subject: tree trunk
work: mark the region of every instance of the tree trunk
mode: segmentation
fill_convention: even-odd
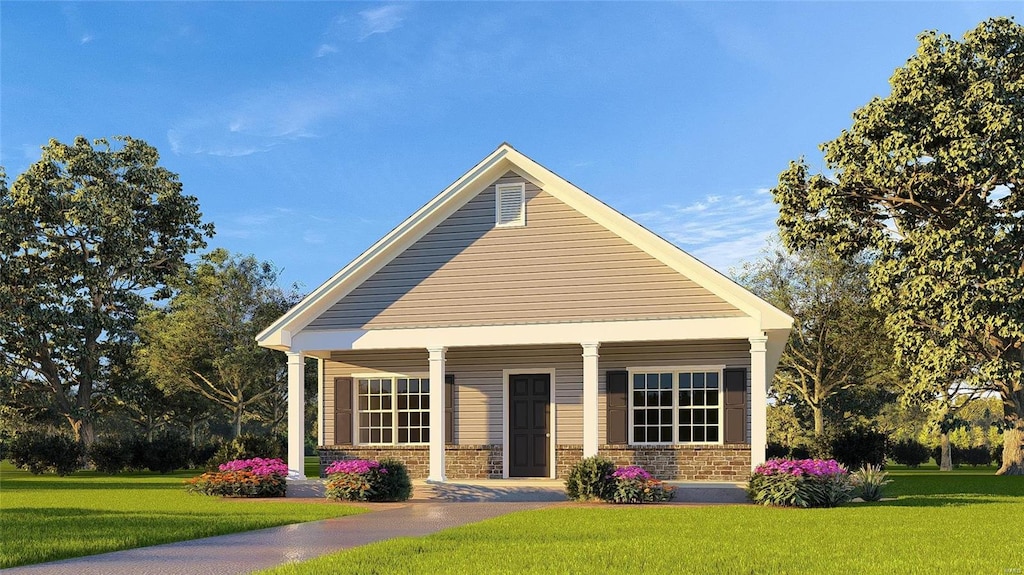
[[[824,428],[823,408],[819,406],[817,407],[812,406],[812,410],[814,419],[814,436],[819,437],[823,434]]]
[[[234,433],[235,438],[239,437],[241,434],[242,417],[243,413],[243,408],[239,405],[240,406],[235,406],[233,415]]]
[[[1003,433],[1003,454],[1001,466],[996,473],[998,475],[1024,475],[1024,418],[1018,417],[1009,421],[1007,426]]]
[[[941,445],[940,468],[939,466],[940,471],[951,471],[953,467],[951,460],[951,447],[948,432],[942,432],[940,435]]]

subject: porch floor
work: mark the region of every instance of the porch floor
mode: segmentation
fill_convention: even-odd
[[[563,480],[524,478],[511,479],[459,480],[450,480],[444,483],[434,483],[423,480],[413,480],[413,502],[555,502],[566,501]],[[669,485],[676,487],[676,496],[672,503],[687,504],[730,504],[743,503],[747,501],[743,483],[724,482],[668,481]],[[323,483],[319,478],[303,481],[288,482],[288,497],[323,497]]]

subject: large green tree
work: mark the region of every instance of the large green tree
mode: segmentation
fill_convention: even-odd
[[[889,312],[886,322],[899,361],[911,372],[911,392],[934,393],[959,382],[997,393],[1002,400],[1006,441],[1000,474],[1024,474],[1024,205],[1024,68],[1024,29],[1008,18],[988,19],[960,40],[935,32],[922,33],[916,53],[890,78],[891,94],[874,99],[855,112],[852,127],[822,146],[828,173],[810,175],[805,161],[794,162],[781,174],[773,195],[780,208],[779,224],[784,242],[795,250],[824,245],[840,257],[870,250],[873,255],[872,282],[876,307]]]
[[[175,284],[176,293],[165,308],[152,308],[141,316],[138,327],[141,343],[138,349],[138,360],[150,377],[166,390],[188,389],[226,408],[231,415],[234,433],[237,437],[247,415],[256,415],[255,408],[287,393],[285,354],[257,346],[255,337],[263,328],[286,311],[298,299],[297,294],[280,289],[276,284],[277,272],[270,263],[257,261],[253,256],[237,257],[220,248],[202,256],[200,261],[182,274]]]
[[[868,278],[869,260],[860,256],[843,260],[835,258],[823,249],[808,249],[791,255],[780,249],[768,249],[762,257],[743,266],[738,279],[755,293],[792,316],[794,325],[771,384],[776,397],[784,403],[795,401],[811,411],[814,435],[821,435],[825,430],[827,410],[831,409],[842,420],[844,413],[843,405],[855,402],[859,397],[855,392],[862,388],[873,388],[892,374],[891,346],[883,334],[883,316],[872,306]]]
[[[139,139],[116,137],[114,147],[106,140],[89,141],[79,136],[71,145],[52,140],[42,150],[42,157],[9,186],[0,183],[0,360],[15,366],[19,385],[45,392],[80,440],[89,444],[94,438],[94,396],[105,387],[118,348],[133,338],[136,316],[147,296],[162,295],[168,279],[180,270],[188,254],[205,245],[204,236],[212,236],[213,226],[202,222],[196,197],[183,194],[177,175],[160,166],[157,150]]]

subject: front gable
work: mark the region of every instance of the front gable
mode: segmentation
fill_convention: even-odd
[[[509,170],[308,324],[306,330],[434,327],[741,316],[744,312],[559,199],[516,171]],[[496,185],[523,184],[526,192],[526,222],[524,226],[496,226]]]

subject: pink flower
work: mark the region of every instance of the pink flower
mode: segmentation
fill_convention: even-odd
[[[283,476],[288,474],[288,467],[281,459],[275,458],[254,458],[245,460],[233,460],[219,466],[219,471],[249,471],[256,475],[266,476],[273,475],[281,475]]]
[[[365,474],[375,470],[382,474],[386,474],[387,470],[377,461],[356,459],[357,460],[351,460],[335,461],[326,468],[325,474],[330,475],[337,473]]]

